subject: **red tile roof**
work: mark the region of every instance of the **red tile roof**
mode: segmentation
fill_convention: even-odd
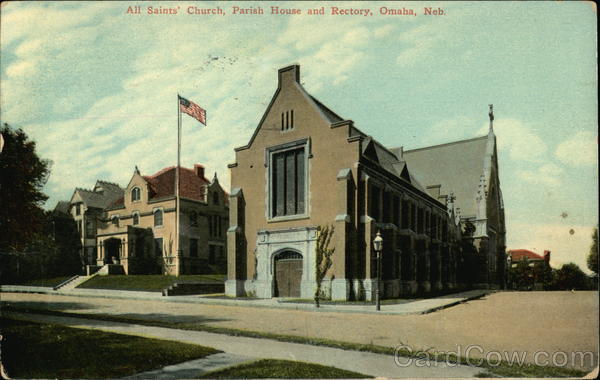
[[[510,254],[512,262],[523,261],[526,257],[528,261],[544,260],[544,257],[531,251],[523,249],[516,249],[514,250],[509,250],[508,253]]]
[[[149,199],[161,198],[175,195],[175,183],[176,169],[174,165],[163,169],[151,176],[142,176],[149,184],[150,190]],[[180,196],[186,198],[197,200],[204,200],[204,186],[211,182],[203,176],[199,177],[193,169],[180,167]]]
[[[204,201],[204,186],[211,183],[204,175],[203,165],[196,165],[202,176],[197,175],[194,169],[180,167],[180,196],[186,198],[195,200]],[[149,199],[156,199],[175,195],[175,180],[176,166],[169,166],[150,176],[142,176],[149,183]],[[120,197],[108,207],[121,207],[124,203],[124,197]]]

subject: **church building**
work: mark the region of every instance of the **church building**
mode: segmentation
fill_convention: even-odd
[[[379,278],[383,297],[437,294],[471,286],[498,287],[502,278],[496,274],[502,270],[496,260],[504,248],[504,218],[498,174],[495,141],[491,127],[488,136],[463,142],[415,150],[390,149],[357,128],[352,121],[341,117],[307,92],[300,83],[300,66],[294,65],[279,70],[277,89],[248,144],[235,149],[235,162],[229,165],[231,176],[231,192],[229,200],[229,219],[226,294],[232,296],[313,298],[317,285],[319,231],[326,227],[333,228],[330,244],[332,263],[321,284],[321,297],[337,300],[374,299]],[[384,240],[379,274],[373,241],[378,232]]]

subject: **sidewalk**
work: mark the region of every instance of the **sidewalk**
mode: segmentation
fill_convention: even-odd
[[[228,306],[236,306],[262,308],[275,308],[297,310],[307,310],[323,312],[342,312],[351,313],[405,315],[414,314],[425,314],[456,305],[469,300],[480,298],[492,292],[491,290],[473,290],[432,298],[419,300],[398,304],[383,304],[380,311],[376,311],[374,305],[354,304],[322,304],[320,308],[316,308],[312,303],[279,302],[277,298],[269,299],[240,299],[214,298],[196,295],[192,296],[177,296],[165,297],[159,292],[128,291],[97,289],[64,289],[54,290],[50,288],[9,285],[1,285],[0,292],[33,293],[89,297],[148,300]]]
[[[271,359],[295,360],[335,367],[377,377],[400,378],[431,378],[442,377],[459,378],[472,377],[484,370],[480,368],[468,366],[421,360],[411,360],[407,358],[399,358],[398,364],[393,356],[294,343],[290,343],[273,340],[231,336],[213,333],[165,328],[68,317],[8,312],[8,316],[41,322],[59,324],[76,328],[95,329],[123,334],[155,338],[207,346],[223,351],[236,360]],[[175,373],[178,367],[165,370],[166,367],[159,371],[164,375],[170,371]],[[180,369],[190,370],[189,362],[180,364]],[[161,378],[171,378],[167,376]]]

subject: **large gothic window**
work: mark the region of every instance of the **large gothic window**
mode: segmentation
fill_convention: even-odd
[[[273,153],[271,157],[271,177],[270,181],[271,187],[270,191],[271,213],[271,217],[276,217],[305,214],[306,210],[306,200],[305,147],[303,147]]]

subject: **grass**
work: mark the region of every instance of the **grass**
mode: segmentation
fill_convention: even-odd
[[[220,370],[209,372],[204,374],[199,378],[224,379],[236,378],[251,379],[278,378],[371,378],[373,377],[354,372],[327,366],[297,361],[266,359],[253,362],[241,364]]]
[[[74,276],[72,275],[68,275],[70,276],[63,276],[50,278],[46,278],[31,280],[25,282],[19,285],[31,286],[50,287],[52,287],[56,286],[70,278]]]
[[[78,286],[78,288],[101,289],[141,291],[159,292],[176,282],[223,282],[225,279],[225,275],[217,274],[209,274],[205,275],[182,275],[178,276],[158,275],[118,275],[96,276]]]
[[[13,378],[110,378],[126,376],[145,371],[161,368],[165,366],[203,357],[220,352],[212,348],[163,340],[144,338],[100,331],[65,327],[57,325],[1,318],[3,340],[2,345],[2,361],[8,375]]]
[[[55,315],[71,316],[82,318],[120,322],[195,331],[204,331],[228,335],[277,340],[278,341],[323,346],[348,350],[368,352],[393,356],[397,353],[394,347],[346,342],[321,338],[271,333],[213,326],[197,323],[182,322],[178,323],[163,321],[155,319],[153,320],[125,317],[103,314],[88,315],[73,313],[47,310],[18,308],[11,305],[2,306],[3,311],[16,311]],[[402,349],[397,352],[399,356],[418,358],[427,358],[431,360],[469,365],[476,365],[482,368],[482,376],[491,377],[582,377],[588,373],[584,371],[568,368],[545,366],[511,364],[505,361],[499,362],[488,362],[484,360],[472,359],[451,354],[433,352],[429,350],[413,349]]]

